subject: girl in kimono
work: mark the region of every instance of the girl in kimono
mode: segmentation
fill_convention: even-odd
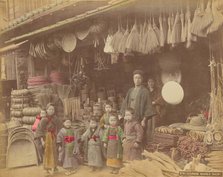
[[[117,115],[113,113],[114,114],[111,114],[109,118],[109,122],[110,126],[105,130],[103,138],[104,146],[106,149],[107,147],[107,161],[106,163],[108,167],[111,167],[111,173],[114,174],[118,174],[119,169],[122,167],[122,143],[123,131],[119,125],[118,127],[118,119]]]
[[[59,162],[61,162],[63,166],[63,168],[67,170],[65,173],[65,175],[70,175],[75,173],[76,172],[75,169],[77,169],[78,165],[77,155],[79,154],[78,135],[77,131],[73,130],[71,127],[71,122],[70,120],[66,120],[63,125],[64,125],[64,129],[63,127],[59,132],[57,136],[57,143],[59,146],[60,147],[59,152]]]
[[[91,171],[95,171],[98,167],[100,169],[103,165],[102,153],[101,144],[101,135],[102,137],[101,133],[100,128],[98,125],[96,117],[93,117],[90,121],[89,127],[83,135],[82,134],[81,140],[83,141],[87,141],[87,152],[88,166],[92,167],[91,168]]]
[[[112,103],[110,102],[106,102],[105,105],[104,110],[105,108],[105,112],[103,116],[101,117],[100,122],[100,127],[104,129],[108,128],[109,126],[109,117],[112,110]]]
[[[111,113],[112,109],[112,103],[108,101],[105,103],[105,104],[104,108],[105,112],[103,116],[101,117],[100,121],[100,125],[102,133],[103,135],[106,128],[107,129],[109,126],[109,117]],[[104,159],[106,159],[106,150],[102,144],[102,151]]]
[[[127,108],[125,112],[125,118],[124,116],[125,121],[124,126],[123,147],[123,161],[127,161],[138,160],[142,159],[142,158],[141,154],[143,150],[142,146],[143,132],[143,128],[139,122],[137,120],[134,115],[134,110],[131,108]]]
[[[47,113],[46,117],[43,117],[38,125],[36,132],[36,138],[39,138],[41,141],[44,148],[43,164],[45,171],[46,169],[47,174],[53,174],[57,168],[57,155],[56,140],[57,130],[59,130],[61,124],[59,120],[55,115],[55,110],[54,106],[50,103],[46,105],[46,113]]]

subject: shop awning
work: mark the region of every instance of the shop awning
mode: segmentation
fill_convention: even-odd
[[[109,1],[108,5],[103,6],[98,8],[94,10],[86,11],[88,12],[83,13],[71,18],[65,19],[67,20],[60,21],[55,24],[44,27],[28,33],[15,37],[14,37],[9,40],[5,41],[5,44],[16,42],[27,39],[34,36],[48,32],[52,30],[60,29],[62,27],[79,22],[87,18],[92,17],[99,14],[110,11],[110,10],[118,8],[136,1],[137,0],[114,0],[110,2]]]

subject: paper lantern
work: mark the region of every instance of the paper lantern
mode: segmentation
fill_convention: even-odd
[[[184,97],[184,92],[182,87],[181,86],[181,85],[174,81],[170,81],[168,82],[164,85],[162,89],[162,93],[161,93],[164,100],[168,103],[173,105],[177,105],[177,104],[181,103]]]

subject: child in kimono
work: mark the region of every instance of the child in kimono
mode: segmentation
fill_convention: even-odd
[[[92,167],[91,168],[91,171],[95,171],[96,169],[100,169],[103,165],[102,151],[101,146],[101,135],[100,126],[98,126],[98,123],[96,117],[92,117],[91,121],[90,119],[89,127],[83,135],[82,134],[81,140],[83,141],[87,141],[87,152],[88,166]]]
[[[118,118],[116,114],[112,113],[109,118],[109,126],[105,131],[103,137],[104,147],[107,148],[107,161],[106,163],[109,168],[110,166],[112,170],[111,171],[112,174],[118,174],[119,170],[122,166],[122,141],[123,131],[119,125],[118,127]]]
[[[77,156],[79,153],[78,137],[78,133],[74,130],[71,127],[71,122],[70,120],[66,120],[63,125],[64,125],[64,129],[63,127],[59,132],[57,136],[57,143],[59,146],[60,147],[59,152],[59,162],[62,164],[63,168],[67,170],[65,173],[65,175],[70,175],[76,172],[77,166],[78,168],[78,163]]]
[[[103,135],[106,128],[107,129],[109,126],[109,117],[111,113],[112,109],[112,103],[108,101],[107,101],[104,106],[105,113],[103,115],[100,120],[100,125],[102,133]],[[102,144],[102,151],[104,159],[106,159],[106,150],[104,146]]]
[[[101,117],[100,122],[100,127],[104,129],[108,128],[109,126],[109,117],[112,110],[112,103],[108,101],[109,102],[106,102],[104,107],[105,111],[104,115]]]
[[[125,121],[124,126],[123,147],[123,161],[127,161],[138,160],[142,159],[142,158],[141,154],[143,149],[142,148],[143,130],[143,128],[139,122],[137,120],[134,115],[134,109],[130,108],[127,108],[125,112],[125,118],[124,116]]]

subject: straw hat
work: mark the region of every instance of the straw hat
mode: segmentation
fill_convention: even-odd
[[[203,120],[202,116],[191,116],[193,117],[189,117],[189,123],[182,124],[181,127],[183,129],[189,130],[204,131],[206,130],[206,123],[204,119]]]
[[[65,34],[62,39],[62,47],[64,51],[69,53],[73,51],[76,47],[77,40],[74,34],[72,33],[67,33],[69,34]]]
[[[89,32],[89,28],[85,29],[79,29],[75,31],[75,34],[79,40],[83,40],[88,36],[90,31]]]

